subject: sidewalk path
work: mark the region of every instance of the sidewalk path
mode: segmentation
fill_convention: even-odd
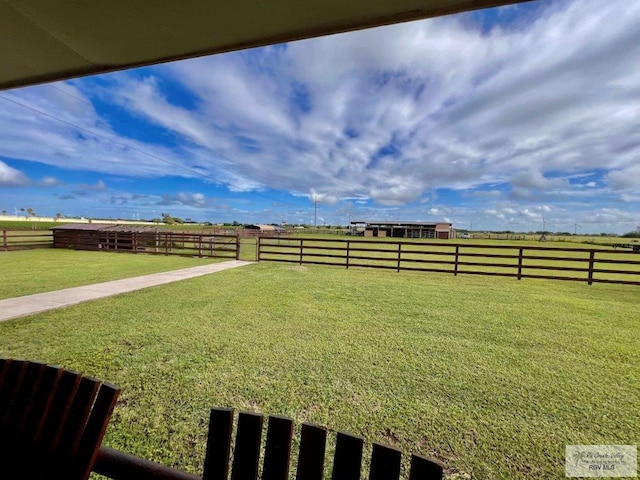
[[[153,286],[174,282],[204,275],[232,268],[244,266],[253,262],[234,260],[183,269],[158,273],[118,280],[48,292],[0,300],[0,322],[14,318],[20,317],[81,303],[96,299],[108,297]]]

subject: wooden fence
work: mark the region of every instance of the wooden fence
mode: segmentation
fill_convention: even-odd
[[[9,250],[19,250],[39,248],[49,248],[53,246],[53,236],[51,230],[8,230],[4,229],[0,231],[0,250],[8,251]]]
[[[146,232],[84,231],[76,232],[71,238],[67,235],[63,238],[55,238],[51,231],[10,230],[2,230],[0,240],[0,250],[18,250],[40,248],[66,248],[80,250],[89,250],[188,256],[209,257],[228,257],[239,259],[240,253],[240,241],[237,235],[213,235],[209,233],[169,232]]]
[[[239,260],[240,250],[240,244],[239,237],[234,235],[213,235],[206,233],[176,232],[131,232],[109,231],[80,231],[74,233],[73,238],[66,235],[61,239],[54,233],[54,248],[70,248],[78,250],[90,250],[171,255],[206,257],[231,257]]]
[[[310,264],[389,269],[399,271],[414,271],[513,277],[518,279],[531,278],[588,282],[589,286],[594,283],[607,283],[640,285],[640,257],[632,252],[609,249],[571,248],[536,246],[483,245],[470,243],[388,241],[319,239],[310,238],[274,239],[258,238],[257,261],[273,261]]]

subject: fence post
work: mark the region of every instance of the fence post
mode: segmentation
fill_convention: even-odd
[[[458,272],[459,251],[459,246],[457,245],[456,244],[455,251],[455,255],[454,272],[454,276],[457,276]]]
[[[303,261],[303,245],[304,239],[300,239],[299,256],[299,264],[302,265]]]
[[[398,243],[397,263],[397,272],[400,272],[401,258],[401,251],[402,243]]]
[[[350,242],[351,241],[347,240],[346,261],[346,269],[350,268],[349,267],[350,253]]]
[[[5,251],[8,251],[7,233],[7,230],[5,229],[3,229],[3,236],[2,234],[3,240],[3,244]]]
[[[240,239],[241,239],[240,235],[236,235],[236,255],[235,259],[238,260],[240,259],[240,255],[241,243]]]
[[[138,254],[138,243],[137,234],[138,233],[134,232],[132,234],[132,247],[134,251],[134,253]]]
[[[523,248],[519,248],[518,267],[518,274],[517,279],[520,280],[521,280],[522,275],[523,255]]]
[[[592,285],[593,281],[593,277],[594,261],[595,252],[592,250],[590,251],[589,262],[588,281],[588,285]]]
[[[165,236],[165,255],[168,255],[169,249],[169,233],[166,233]]]
[[[203,238],[202,234],[197,234],[199,241],[198,239],[199,253],[199,258],[202,258],[203,254]]]
[[[259,236],[256,240],[256,258],[259,263],[261,260],[261,241]]]

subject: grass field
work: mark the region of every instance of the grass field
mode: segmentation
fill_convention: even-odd
[[[382,441],[406,451],[436,456],[446,463],[452,478],[500,479],[563,478],[565,444],[636,444],[640,439],[637,404],[640,393],[640,298],[637,287],[541,281],[518,282],[511,279],[356,269],[296,266],[262,263],[0,324],[0,355],[59,364],[117,384],[124,389],[105,439],[107,445],[192,472],[201,471],[209,407],[217,405],[291,416],[298,422],[308,421],[366,436],[367,441]],[[101,261],[101,253],[66,252],[94,256]]]
[[[220,260],[190,258],[186,257],[121,254],[106,252],[87,252],[62,249],[35,249],[23,251],[0,252],[0,265],[2,269],[2,280],[0,284],[0,299],[50,291],[101,282],[201,265]]]

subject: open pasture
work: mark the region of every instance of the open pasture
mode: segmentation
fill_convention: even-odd
[[[201,259],[173,256],[157,256],[138,254],[120,254],[104,252],[90,252],[61,249],[33,249],[17,251],[0,252],[0,266],[2,274],[0,284],[0,299],[45,292],[148,274],[196,266],[220,260],[210,259]]]
[[[362,435],[369,441],[382,441],[406,451],[435,456],[445,462],[453,478],[506,479],[563,478],[566,444],[635,444],[640,438],[637,410],[640,370],[640,297],[635,286],[574,283],[426,273],[288,265],[266,262],[0,324],[0,356],[27,358],[72,368],[122,386],[123,392],[105,439],[107,445],[192,472],[201,472],[209,407],[217,405],[291,416],[299,424],[305,420]],[[146,258],[142,256],[85,253],[92,258]]]

